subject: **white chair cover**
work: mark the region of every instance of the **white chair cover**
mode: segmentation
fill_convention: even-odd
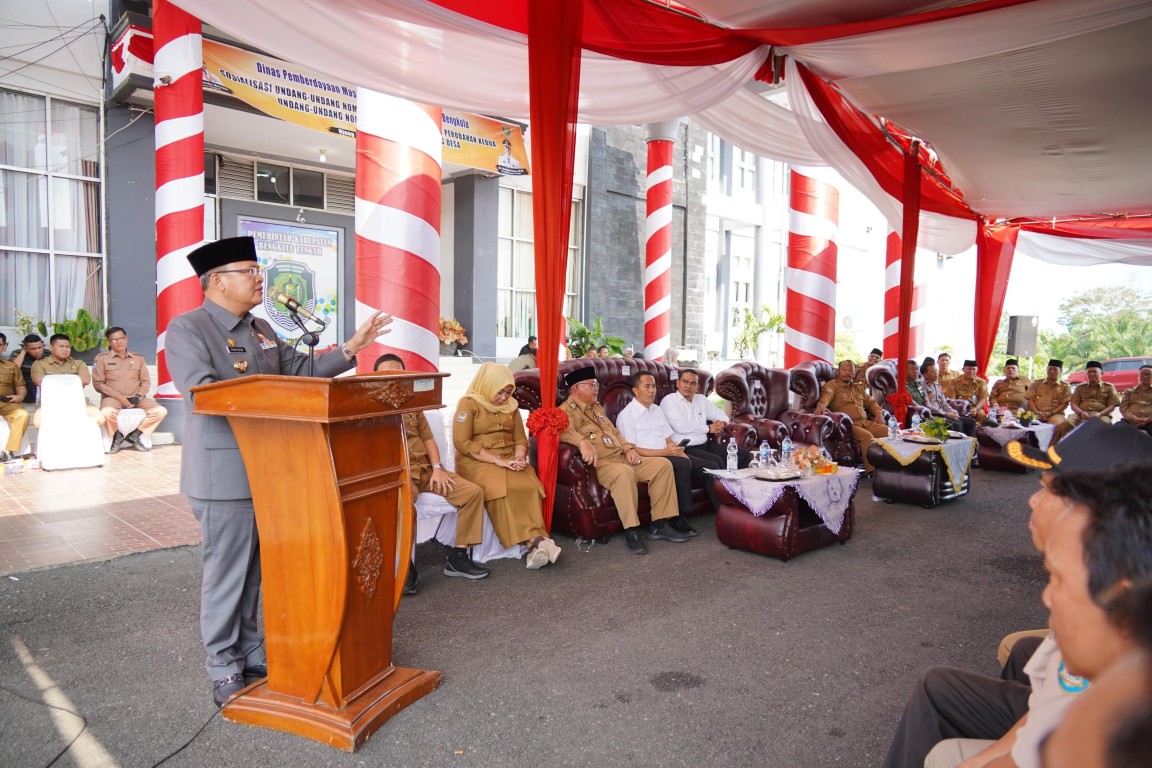
[[[455,546],[457,510],[441,496],[426,492],[418,495],[415,501],[417,521],[415,543],[423,543],[434,538],[446,546]],[[508,548],[503,547],[493,528],[486,512],[483,518],[482,544],[473,547],[472,558],[475,562],[481,563],[500,558],[518,558],[523,556],[525,548],[518,544]],[[440,410],[429,410],[424,412],[440,452],[442,462],[447,469],[455,471],[454,446],[448,437]]]
[[[80,378],[74,374],[47,375],[42,381],[40,387],[41,420],[37,445],[37,454],[43,469],[48,470],[103,466],[105,457],[102,439],[103,431],[87,414],[87,403]]]
[[[143,409],[137,408],[125,408],[117,411],[117,431],[126,436],[139,427],[147,415]],[[145,446],[152,447],[151,435],[142,434],[142,441]],[[106,451],[111,445],[111,438],[105,434],[103,443]]]

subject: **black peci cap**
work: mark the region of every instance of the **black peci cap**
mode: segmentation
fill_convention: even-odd
[[[254,238],[247,236],[223,239],[202,245],[187,255],[187,259],[198,276],[202,276],[214,269],[236,262],[257,261],[257,256]]]

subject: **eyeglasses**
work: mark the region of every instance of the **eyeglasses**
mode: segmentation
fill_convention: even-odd
[[[236,269],[223,269],[212,272],[211,274],[232,273],[245,274],[254,277],[262,273],[263,268],[259,267],[252,267],[254,268]]]

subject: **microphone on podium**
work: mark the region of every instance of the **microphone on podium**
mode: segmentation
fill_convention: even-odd
[[[327,319],[312,312],[295,299],[281,291],[275,294],[273,298],[275,302],[285,307],[290,313],[298,315],[326,327],[328,323]]]

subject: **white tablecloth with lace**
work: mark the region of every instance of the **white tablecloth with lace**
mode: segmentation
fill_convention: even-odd
[[[938,452],[942,455],[948,475],[954,489],[960,490],[970,470],[971,462],[976,450],[977,441],[973,438],[952,438],[941,444],[927,444],[903,440],[891,440],[887,438],[878,438],[873,441],[880,444],[883,449],[903,466],[909,465],[925,451]]]
[[[1006,428],[1002,427],[978,427],[999,445],[1003,446],[1012,441],[1021,439],[1027,432],[1035,435],[1038,448],[1042,451],[1046,451],[1051,442],[1055,426],[1050,424],[1033,424],[1027,427]]]
[[[754,478],[755,469],[747,469],[730,472],[724,470],[710,471],[720,479],[728,491],[756,516],[764,516],[780,498],[787,487],[792,487],[833,533],[839,533],[847,510],[855,494],[859,476],[857,469],[841,467],[836,474],[828,475],[817,474],[788,481],[767,481]]]

